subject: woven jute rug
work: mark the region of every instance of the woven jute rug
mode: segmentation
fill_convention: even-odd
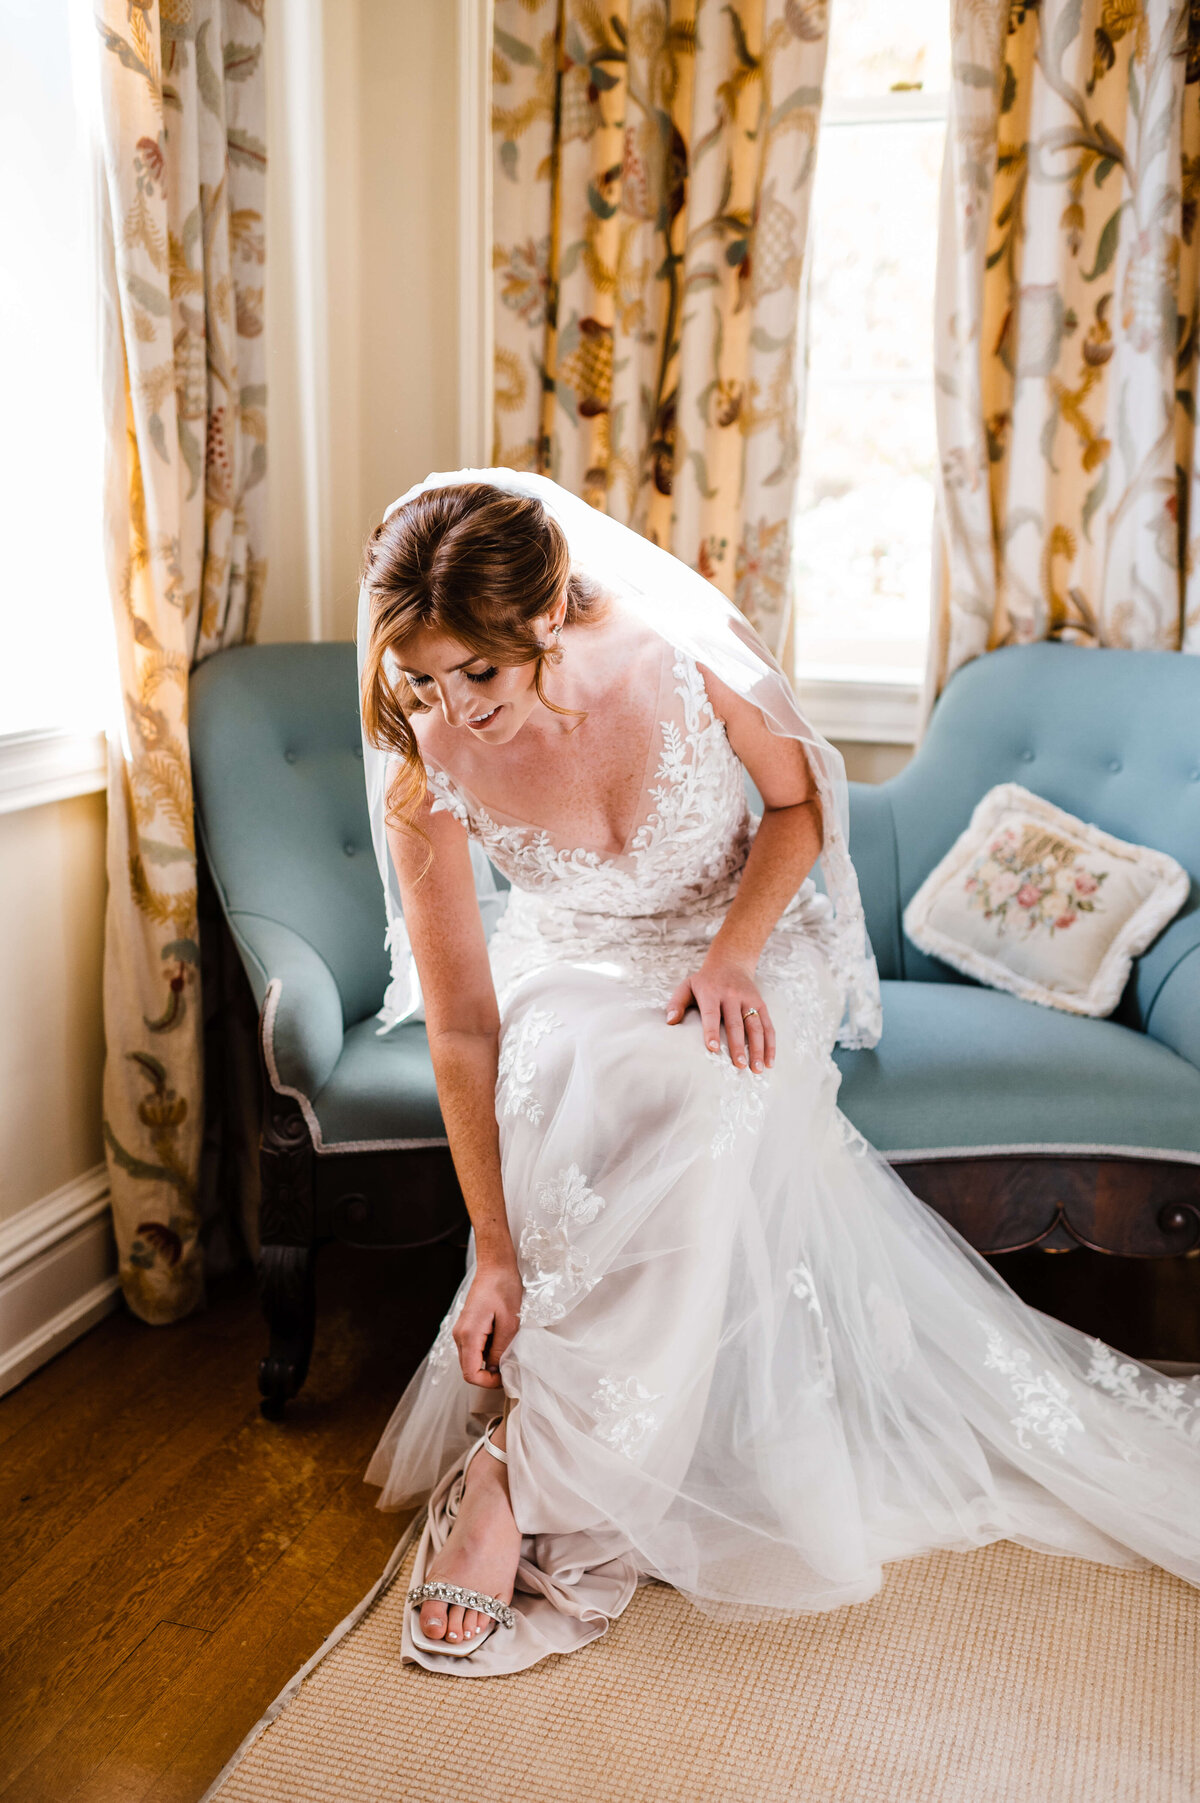
[[[1195,1803],[1200,1794],[1200,1594],[1158,1570],[1123,1571],[998,1544],[978,1552],[929,1556],[888,1566],[882,1591],[866,1604],[754,1627],[714,1624],[666,1586],[643,1587],[606,1637],[580,1651],[512,1676],[466,1681],[400,1664],[401,1619],[414,1546],[406,1535],[378,1585],[286,1689],[207,1794],[222,1803],[438,1803],[465,1796],[493,1803],[694,1803],[776,1803]]]

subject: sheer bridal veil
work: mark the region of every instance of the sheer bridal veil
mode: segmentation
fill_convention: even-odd
[[[870,1047],[882,1031],[879,979],[867,934],[856,874],[848,850],[849,808],[844,762],[840,753],[803,718],[786,675],[743,615],[707,580],[675,556],[561,487],[548,477],[501,467],[431,474],[388,506],[384,518],[425,490],[478,481],[512,493],[537,497],[566,533],[573,567],[596,578],[673,647],[683,650],[759,709],[772,732],[802,741],[817,785],[824,818],[824,844],[818,863],[830,909],[822,941],[846,1001],[837,1041],[845,1047]],[[422,1014],[420,990],[402,915],[398,888],[388,849],[385,817],[389,752],[370,743],[363,732],[363,753],[373,841],[385,895],[392,977],[381,1014],[385,1029]],[[479,845],[471,846],[480,909],[489,933],[507,899]],[[365,582],[359,595],[357,639],[360,684],[370,627],[370,599]]]

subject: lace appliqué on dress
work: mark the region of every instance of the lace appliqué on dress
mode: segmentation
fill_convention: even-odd
[[[544,828],[500,821],[437,766],[427,769],[435,804],[453,813],[513,887],[488,946],[493,976],[502,1010],[522,980],[556,962],[608,964],[630,987],[630,1008],[663,1008],[684,974],[702,961],[735,896],[753,836],[744,770],[710,701],[700,667],[689,654],[673,648],[671,716],[660,721],[660,755],[646,792],[647,810],[623,854],[613,856],[555,845]],[[784,911],[759,960],[761,977],[788,999],[790,1037],[801,1056],[827,1059],[838,1029],[827,993],[834,986],[819,981],[815,958],[831,967],[830,904],[809,877]],[[522,1112],[518,1087],[505,1093],[513,1112]],[[721,1140],[741,1130],[731,1115]]]
[[[672,665],[685,726],[662,721],[663,749],[649,794],[651,809],[631,838],[629,852],[611,857],[585,848],[556,847],[545,829],[525,824],[502,824],[476,802],[470,825],[490,858],[515,886],[537,896],[553,895],[561,908],[614,917],[626,923],[680,918],[695,900],[706,901],[715,883],[739,874],[749,846],[749,809],[744,788],[742,766],[726,740],[724,725],[713,712],[697,665],[680,652]],[[463,807],[462,797],[439,781],[436,793],[448,795],[446,806]]]
[[[984,1364],[1008,1377],[1020,1407],[1018,1414],[1011,1418],[1018,1444],[1024,1450],[1035,1450],[1029,1434],[1044,1441],[1056,1454],[1065,1455],[1069,1432],[1085,1432],[1083,1422],[1072,1406],[1067,1386],[1049,1370],[1036,1375],[1031,1366],[1030,1354],[1025,1348],[1009,1346],[997,1329],[981,1319],[980,1324],[987,1338],[988,1350]]]
[[[537,1075],[537,1065],[533,1055],[536,1047],[548,1034],[562,1026],[562,1022],[552,1010],[535,1008],[527,1011],[516,1026],[504,1035],[497,1066],[496,1106],[498,1118],[521,1114],[534,1125],[540,1124],[544,1113],[543,1103],[533,1094],[532,1087]]]
[[[1129,1362],[1121,1363],[1113,1349],[1094,1337],[1090,1342],[1092,1350],[1091,1362],[1085,1376],[1087,1382],[1120,1399],[1127,1407],[1177,1431],[1189,1440],[1200,1440],[1200,1385],[1179,1380],[1162,1380],[1144,1388],[1138,1381],[1138,1365]]]
[[[462,1308],[463,1301],[456,1301],[444,1318],[427,1355],[427,1366],[430,1383],[436,1385],[448,1369],[457,1362],[457,1349],[453,1337],[453,1330]]]
[[[546,1326],[565,1317],[569,1306],[593,1287],[587,1254],[571,1241],[572,1224],[591,1224],[605,1205],[604,1199],[591,1189],[578,1165],[571,1163],[554,1178],[538,1184],[535,1209],[521,1231],[518,1253],[524,1287],[521,1325]]]
[[[622,1380],[605,1375],[591,1398],[596,1408],[594,1438],[630,1459],[634,1458],[658,1420],[658,1413],[651,1405],[663,1401],[663,1395],[650,1392],[634,1375]]]
[[[768,1073],[734,1065],[725,1051],[712,1049],[705,1046],[705,1057],[723,1068],[719,1116],[710,1149],[714,1158],[732,1150],[743,1134],[753,1136],[761,1130],[765,1116],[765,1097],[763,1087],[768,1079]]]
[[[468,830],[471,824],[469,810],[464,799],[450,777],[441,769],[426,762],[425,769],[427,784],[433,796],[429,812],[447,811]]]

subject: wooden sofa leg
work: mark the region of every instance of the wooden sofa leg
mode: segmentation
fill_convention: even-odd
[[[267,1245],[262,1248],[258,1270],[260,1296],[270,1335],[269,1348],[258,1369],[261,1414],[269,1420],[282,1420],[286,1401],[297,1394],[307,1374],[314,1339],[316,1307],[315,1282],[316,1248],[285,1245]]]
[[[263,1116],[260,1142],[259,1293],[270,1336],[268,1352],[260,1364],[258,1377],[262,1414],[269,1420],[281,1420],[286,1401],[297,1394],[306,1379],[314,1339],[316,1306],[315,1265],[317,1242],[315,1211],[315,1155],[307,1121],[294,1096],[281,1093],[272,1084],[260,1020],[260,1053],[262,1062]]]

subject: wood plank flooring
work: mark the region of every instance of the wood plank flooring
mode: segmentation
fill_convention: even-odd
[[[331,1245],[320,1255],[317,1341],[310,1380],[281,1425],[258,1414],[255,1370],[266,1339],[248,1271],[216,1283],[207,1309],[172,1328],[148,1328],[125,1313],[113,1315],[0,1402],[0,1798],[5,1803],[195,1803],[272,1699],[377,1578],[406,1520],[377,1510],[362,1471],[402,1387],[427,1347],[457,1282],[463,1254],[451,1246],[409,1255],[373,1255]],[[1143,1357],[1190,1360],[1200,1357],[1200,1260],[1126,1261],[1079,1253],[1052,1258],[1033,1252],[995,1261],[1002,1274],[1027,1300]]]
[[[450,1247],[387,1257],[330,1246],[318,1262],[319,1328],[310,1379],[281,1425],[259,1416],[254,1370],[266,1342],[250,1273],[214,1283],[208,1308],[173,1328],[148,1328],[123,1311],[110,1317],[0,1402],[0,1795],[15,1803],[194,1803],[275,1695],[377,1578],[407,1518],[378,1511],[361,1473],[404,1383],[428,1345],[461,1271],[462,1252]]]

